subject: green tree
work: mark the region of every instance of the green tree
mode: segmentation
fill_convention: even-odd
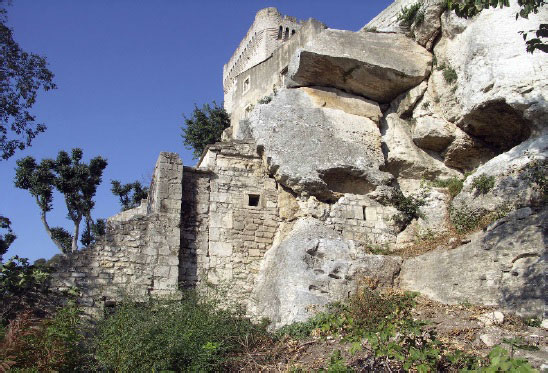
[[[57,88],[53,81],[54,74],[47,68],[46,58],[35,54],[26,52],[13,40],[13,32],[7,25],[7,12],[4,7],[5,1],[0,0],[0,80],[1,84],[0,95],[0,158],[5,160],[12,156],[17,149],[23,149],[31,144],[36,135],[46,129],[46,125],[37,122],[35,116],[31,115],[29,110],[35,103],[38,91],[42,88],[46,91]]]
[[[148,196],[148,187],[144,187],[138,180],[132,183],[124,184],[117,180],[111,180],[111,191],[114,195],[119,197],[119,200],[123,211],[137,207],[138,207],[142,199],[146,199]]]
[[[3,233],[0,234],[0,264],[3,260],[3,256],[7,251],[10,245],[12,244],[16,237],[13,233],[11,226],[11,221],[7,218],[3,216],[0,216],[0,229]]]
[[[195,158],[199,158],[207,145],[212,144],[220,140],[223,130],[230,126],[230,117],[223,107],[219,107],[214,100],[212,106],[208,104],[204,104],[201,109],[195,105],[191,118],[188,118],[183,114],[185,125],[182,129],[182,136],[185,147],[193,150],[193,154]]]
[[[446,5],[449,10],[454,10],[457,16],[464,18],[472,17],[479,13],[484,9],[500,7],[510,6],[510,0],[446,0]],[[538,30],[520,31],[526,43],[526,48],[527,52],[532,53],[538,49],[548,54],[548,44],[540,38],[548,38],[548,24],[540,23]],[[521,9],[516,15],[516,20],[518,17],[527,18],[532,13],[537,14],[539,9],[545,5],[546,0],[517,0]],[[529,33],[533,33],[535,37],[527,40]]]
[[[60,151],[55,160],[45,159],[38,164],[34,158],[29,156],[17,161],[15,184],[18,188],[28,190],[35,199],[41,211],[41,219],[46,231],[56,246],[63,252],[76,251],[78,247],[79,230],[81,222],[85,217],[86,230],[91,233],[93,221],[91,213],[95,203],[93,199],[96,193],[97,188],[101,181],[103,171],[107,165],[107,161],[99,156],[90,160],[89,164],[82,162],[83,151],[75,147],[70,155],[64,151]],[[53,194],[54,187],[63,195],[68,212],[67,216],[74,224],[73,235],[62,228],[56,227],[50,228],[47,219],[47,212],[52,210]]]

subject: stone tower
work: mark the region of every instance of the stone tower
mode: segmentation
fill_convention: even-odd
[[[281,15],[276,8],[270,7],[258,11],[256,15],[253,23],[228,62],[223,66],[223,87],[225,99],[225,108],[228,112],[232,112],[232,92],[234,88],[236,77],[243,72],[256,65],[264,61],[271,56],[272,52],[282,45],[294,35],[301,26],[302,22],[293,17]]]

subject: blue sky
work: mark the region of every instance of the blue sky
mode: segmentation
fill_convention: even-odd
[[[32,112],[49,127],[47,131],[36,138],[32,147],[18,153],[8,161],[0,161],[0,214],[12,219],[12,227],[18,237],[4,258],[19,255],[32,259],[48,258],[58,252],[45,233],[39,218],[39,210],[29,193],[12,186],[16,159],[29,155],[38,159],[55,157],[58,151],[81,147],[86,160],[98,155],[105,157],[109,163],[98,191],[93,218],[112,216],[119,211],[118,201],[110,192],[110,180],[118,179],[126,183],[137,179],[148,183],[159,151],[178,152],[186,165],[195,165],[191,152],[183,147],[180,137],[183,113],[191,113],[194,105],[213,101],[222,102],[222,68],[251,25],[257,10],[271,6],[277,7],[282,13],[302,19],[315,18],[334,28],[356,31],[393,1],[389,0],[302,0],[268,1],[258,0],[176,1],[104,0],[86,1],[64,0],[15,0],[8,8],[8,23],[14,30],[15,39],[25,50],[46,56],[58,86],[57,90],[40,94]],[[54,210],[49,215],[49,225],[71,228],[61,196],[55,195]]]

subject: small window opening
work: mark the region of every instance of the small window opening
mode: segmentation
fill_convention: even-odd
[[[296,32],[296,30],[292,30],[291,35],[293,36]]]
[[[284,27],[280,26],[278,32],[277,40],[278,38],[278,40],[282,39],[283,32],[283,28]]]
[[[286,28],[285,31],[284,40],[287,40],[289,37],[289,28]]]
[[[363,215],[363,219],[364,221],[367,220],[366,217],[366,208],[364,205],[362,208]]]
[[[249,194],[248,197],[248,206],[256,207],[259,206],[260,196],[260,195],[253,194]]]
[[[248,78],[244,80],[243,85],[243,89],[244,93],[248,91],[250,86],[250,79],[248,76]]]

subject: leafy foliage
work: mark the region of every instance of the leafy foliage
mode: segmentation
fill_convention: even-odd
[[[30,114],[29,109],[34,105],[38,92],[42,89],[46,91],[57,88],[53,81],[54,74],[47,68],[46,59],[36,54],[25,52],[13,38],[13,32],[7,25],[7,13],[0,1],[0,74],[2,85],[0,92],[0,158],[5,160],[11,157],[17,149],[21,150],[30,145],[35,136],[41,132],[45,131],[46,127],[43,123],[37,123],[35,116]]]
[[[195,106],[192,116],[188,118],[183,115],[185,124],[182,128],[182,136],[184,144],[187,148],[193,149],[193,154],[195,158],[199,158],[207,145],[220,141],[223,130],[230,126],[230,119],[228,114],[223,107],[219,107],[214,100],[212,106],[209,104],[204,104],[201,109]]]
[[[0,263],[0,310],[1,324],[5,325],[8,321],[14,317],[16,313],[34,304],[38,293],[46,292],[46,281],[49,275],[48,270],[42,267],[29,264],[28,259],[15,256],[3,263]]]
[[[398,15],[397,19],[401,25],[409,27],[414,23],[420,25],[424,20],[424,10],[421,10],[422,6],[421,1],[416,3],[409,6],[403,7]]]
[[[111,180],[111,191],[114,195],[119,197],[120,203],[122,207],[122,211],[138,207],[142,199],[146,199],[148,196],[148,187],[144,187],[139,181],[132,182],[134,183],[121,184],[121,182],[117,180]]]
[[[472,185],[479,193],[484,194],[488,193],[494,186],[495,184],[495,177],[493,176],[487,176],[484,174],[481,175],[476,177],[472,180]]]
[[[3,256],[7,251],[9,247],[13,242],[16,238],[11,228],[11,221],[7,218],[3,216],[0,216],[0,229],[5,231],[0,236],[0,263],[2,262]]]
[[[459,194],[463,187],[463,180],[460,179],[456,177],[452,177],[452,178],[436,180],[431,182],[433,186],[447,188],[452,198]]]
[[[538,189],[543,197],[544,202],[548,201],[548,160],[535,160],[528,165],[524,171],[526,179],[537,189]]]
[[[67,252],[67,241],[70,237],[71,241],[70,250],[76,251],[79,234],[79,228],[81,221],[85,218],[87,228],[90,232],[92,223],[91,212],[95,204],[94,199],[98,185],[102,182],[102,174],[107,165],[107,161],[99,156],[90,160],[89,164],[82,162],[83,153],[81,149],[75,147],[70,155],[64,151],[59,152],[56,160],[44,159],[38,165],[34,158],[29,156],[17,161],[15,184],[18,188],[28,190],[35,199],[41,211],[41,218],[44,226],[51,239],[62,252]],[[50,228],[46,218],[47,212],[52,210],[53,192],[54,187],[64,196],[69,218],[74,224],[74,235],[70,234],[62,228]]]
[[[510,6],[510,0],[446,0],[446,8],[450,10],[454,10],[457,16],[465,18],[473,17],[479,13],[484,9],[492,8]],[[532,53],[538,49],[548,54],[548,44],[541,39],[548,37],[548,24],[540,24],[538,30],[529,30],[528,32],[520,31],[526,43],[526,48],[527,52]],[[537,14],[540,8],[546,4],[546,0],[517,0],[521,9],[516,15],[516,21],[519,17],[526,18],[532,13]],[[534,33],[536,37],[526,40],[529,33]]]
[[[100,237],[105,235],[106,231],[106,223],[105,219],[98,219],[94,222],[91,222],[91,224],[86,226],[86,228],[82,234],[81,241],[82,245],[88,247],[94,245]]]
[[[180,301],[157,301],[144,304],[126,303],[119,306],[115,313],[99,324],[99,333],[97,338],[96,358],[106,371],[159,371],[163,370],[184,371],[218,371],[226,362],[227,354],[241,350],[244,341],[253,341],[265,333],[264,328],[255,326],[241,315],[239,311],[219,308],[217,302],[200,299],[194,293],[189,293]]]
[[[406,197],[398,188],[391,196],[390,202],[400,213],[396,215],[393,218],[396,223],[397,224],[403,227],[407,226],[412,220],[421,216],[420,207],[426,203],[423,198],[419,196],[419,197],[410,196]]]
[[[6,335],[0,346],[0,360],[9,361],[12,369],[19,369],[27,371],[72,371],[81,366],[83,355],[80,345],[82,339],[80,311],[74,304],[70,304],[58,310],[54,317],[40,320],[33,317],[30,311],[21,312],[17,318],[11,321],[8,327]]]

